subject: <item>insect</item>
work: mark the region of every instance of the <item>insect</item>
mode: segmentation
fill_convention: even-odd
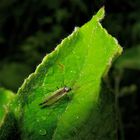
[[[66,87],[61,88],[57,90],[43,102],[38,105],[42,106],[42,108],[47,107],[45,106],[50,106],[52,104],[56,102],[70,91],[71,91],[71,88],[64,86]]]

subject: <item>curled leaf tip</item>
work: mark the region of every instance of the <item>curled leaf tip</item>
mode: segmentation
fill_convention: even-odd
[[[97,21],[99,21],[103,19],[105,15],[105,7],[103,6],[97,13],[95,16],[92,17],[97,18]]]

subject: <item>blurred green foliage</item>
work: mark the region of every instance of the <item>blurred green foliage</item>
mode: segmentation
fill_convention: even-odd
[[[120,57],[117,61],[115,65],[116,69],[118,69],[122,71],[125,69],[127,69],[140,70],[140,46],[135,47],[131,48],[130,48],[125,51],[122,57]]]
[[[3,123],[4,118],[6,115],[8,111],[8,107],[10,102],[11,102],[11,99],[12,101],[15,96],[15,94],[9,90],[7,90],[3,88],[0,87],[0,127],[2,122]]]
[[[140,44],[140,0],[115,0],[111,1],[107,0],[67,0],[26,0],[22,1],[16,0],[11,1],[7,0],[0,0],[0,86],[10,89],[16,92],[18,88],[29,74],[35,70],[35,68],[40,62],[46,53],[48,53],[53,50],[56,45],[61,41],[59,40],[65,37],[73,30],[75,26],[80,26],[91,18],[95,11],[97,11],[101,6],[105,5],[106,11],[106,17],[103,22],[103,26],[108,30],[110,34],[114,35],[119,41],[124,48],[124,53],[129,48],[136,49]],[[123,71],[113,68],[111,74],[111,78],[112,88],[118,92],[125,93],[119,99],[124,125],[125,131],[125,135],[126,139],[140,139],[140,136],[137,134],[140,130],[140,123],[139,119],[140,117],[139,108],[140,110],[139,103],[140,95],[138,94],[140,91],[140,78],[139,69],[130,69],[123,66]],[[135,63],[135,67],[139,67],[140,56],[138,53]],[[132,56],[130,55],[128,59],[130,60]],[[131,90],[133,94],[128,94]],[[136,53],[134,51],[133,55],[134,57]],[[129,107],[129,111],[127,110]]]

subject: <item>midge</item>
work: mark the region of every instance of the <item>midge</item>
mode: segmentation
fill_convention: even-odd
[[[49,106],[54,103],[56,102],[70,91],[71,91],[71,88],[64,86],[66,87],[61,88],[57,90],[43,102],[39,104],[42,108]]]

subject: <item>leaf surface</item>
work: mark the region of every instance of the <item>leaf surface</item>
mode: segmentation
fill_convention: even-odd
[[[60,43],[53,52],[47,55],[43,60],[41,64],[37,67],[36,71],[27,78],[24,83],[21,87],[18,92],[17,99],[17,110],[15,114],[20,123],[21,135],[21,139],[32,140],[44,140],[49,139],[47,140],[82,139],[86,139],[111,140],[115,138],[116,127],[115,122],[115,110],[114,106],[115,102],[113,97],[110,93],[109,95],[104,90],[102,84],[102,79],[106,74],[113,60],[120,54],[122,50],[115,38],[108,34],[106,30],[101,26],[100,21],[104,16],[104,10],[102,7],[98,12],[88,23],[79,28],[75,28],[74,32]],[[64,87],[71,88],[71,90],[57,101],[52,103],[51,105],[44,108],[42,108],[39,104],[43,102],[51,96],[52,94],[56,94],[57,90]],[[105,124],[103,127],[103,123]]]
[[[0,126],[2,122],[6,113],[8,112],[8,108],[9,104],[11,101],[15,96],[13,92],[5,89],[4,88],[0,88]]]

